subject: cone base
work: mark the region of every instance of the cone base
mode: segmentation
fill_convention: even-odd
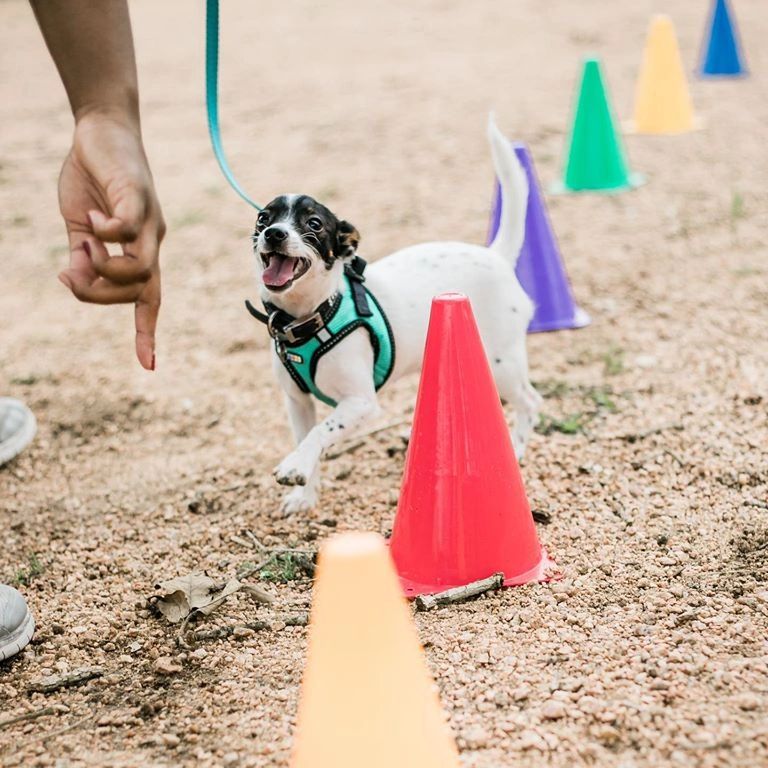
[[[623,133],[627,135],[653,135],[666,136],[679,135],[702,130],[706,127],[703,119],[695,116],[691,127],[683,128],[675,130],[644,130],[638,129],[634,120],[626,120],[621,123]]]
[[[570,317],[553,319],[554,320],[540,321],[532,320],[527,331],[529,333],[550,332],[559,330],[578,329],[588,326],[591,322],[591,318],[584,310],[579,307],[575,307],[573,315]]]
[[[734,73],[706,73],[702,71],[697,71],[694,73],[697,78],[706,80],[729,79],[744,79],[749,77],[750,73],[748,70],[744,70]]]
[[[616,187],[598,188],[580,188],[576,189],[566,186],[564,181],[560,180],[550,185],[548,189],[549,193],[553,195],[572,194],[616,194],[629,189],[633,189],[645,184],[646,178],[643,174],[637,173],[630,173],[625,184]]]
[[[521,586],[528,583],[537,582],[547,582],[562,578],[562,574],[558,571],[556,562],[548,556],[546,549],[541,547],[541,560],[532,568],[524,572],[505,579],[503,586]],[[438,585],[417,582],[400,575],[400,581],[405,595],[409,600],[422,595],[439,593],[454,588],[466,586],[466,583],[442,583]]]

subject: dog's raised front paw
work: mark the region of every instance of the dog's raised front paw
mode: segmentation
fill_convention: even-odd
[[[287,517],[299,513],[305,513],[310,511],[316,506],[316,495],[314,491],[310,491],[305,487],[296,487],[284,496],[281,505],[280,510],[283,515]]]
[[[282,485],[293,486],[305,486],[312,473],[312,467],[305,466],[299,454],[295,452],[285,458],[278,466],[273,473],[278,483]]]

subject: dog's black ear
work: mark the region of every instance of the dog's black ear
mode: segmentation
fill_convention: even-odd
[[[360,240],[360,234],[353,225],[343,220],[338,222],[337,227],[337,246],[335,250],[336,255],[342,259],[350,257],[354,255],[359,244]]]

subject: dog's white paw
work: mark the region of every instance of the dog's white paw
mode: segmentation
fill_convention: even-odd
[[[510,434],[516,458],[520,463],[524,458],[527,446],[527,442],[524,438],[510,430]]]
[[[286,517],[296,514],[309,512],[315,507],[317,500],[316,493],[304,487],[296,487],[284,496],[280,509],[281,513]]]
[[[293,486],[305,486],[313,471],[314,467],[305,462],[298,452],[294,452],[285,458],[274,471],[274,475],[278,483],[282,485]]]

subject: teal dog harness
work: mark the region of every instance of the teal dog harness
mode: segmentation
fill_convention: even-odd
[[[252,316],[266,324],[279,358],[293,380],[304,393],[311,394],[328,405],[335,406],[336,402],[321,391],[315,381],[317,366],[322,356],[358,328],[364,327],[368,332],[374,353],[374,383],[377,391],[385,384],[392,372],[395,360],[395,343],[390,325],[385,313],[372,293],[363,285],[366,262],[357,255],[345,268],[342,287],[338,293],[324,302],[308,317],[296,319],[273,305],[265,302],[266,314],[258,311],[246,300],[246,307]]]

